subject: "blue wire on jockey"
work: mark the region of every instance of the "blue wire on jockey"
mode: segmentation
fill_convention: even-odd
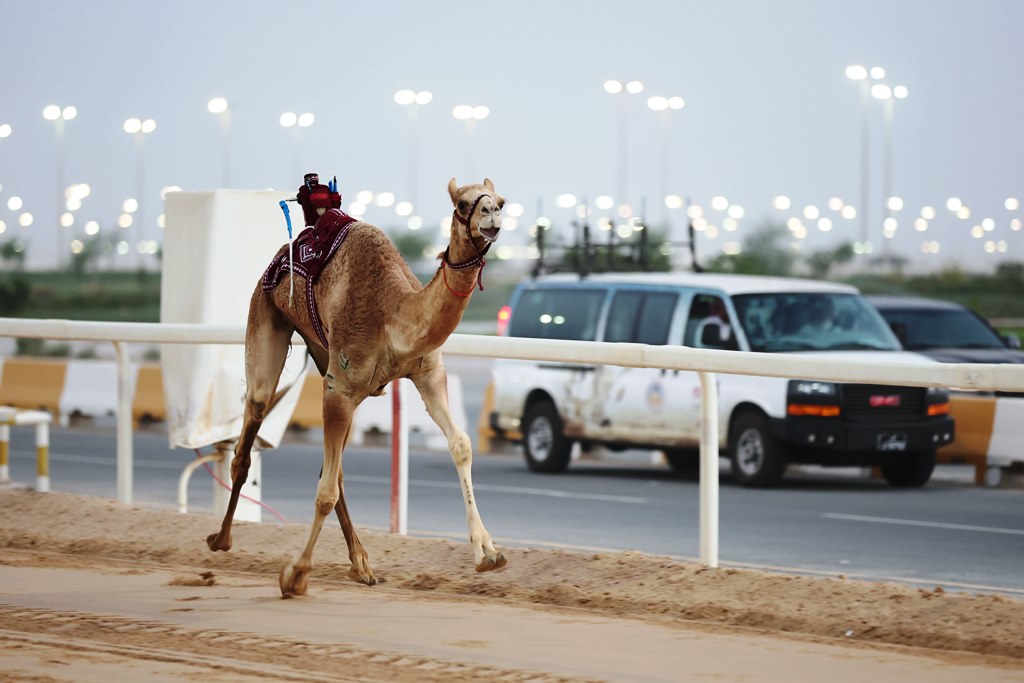
[[[287,204],[286,200],[282,200],[278,203],[284,214],[286,220],[289,240],[289,279],[290,283],[289,290],[289,306],[293,305],[294,282],[293,279],[293,232],[290,214],[290,210]]]

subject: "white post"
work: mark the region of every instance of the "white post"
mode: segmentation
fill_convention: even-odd
[[[261,490],[262,486],[261,465],[261,453],[254,445],[250,452],[250,466],[248,471],[247,480],[242,486],[235,516],[235,520],[258,522],[262,522]],[[233,449],[229,456],[234,457]]]
[[[132,501],[133,487],[133,446],[132,442],[133,422],[132,410],[134,395],[134,382],[130,357],[127,344],[121,341],[114,341],[117,359],[118,377],[117,442],[117,495],[119,502],[130,505]]]
[[[408,483],[408,438],[405,405],[401,397],[401,379],[397,379],[392,382],[392,464],[391,515],[390,532],[407,535]]]
[[[229,498],[229,491],[224,487],[232,485],[230,464],[233,454],[232,450],[225,444],[216,444],[215,449],[217,457],[214,462],[214,477],[212,481],[213,492],[213,498],[212,502],[214,515],[223,517],[226,512]]]
[[[715,374],[703,371],[699,373],[702,393],[701,408],[700,465],[700,562],[710,567],[718,567],[719,459],[719,419],[717,382]]]
[[[9,460],[10,426],[6,422],[0,425],[0,484],[5,484],[10,481]]]
[[[37,469],[36,490],[40,492],[50,492],[49,461],[49,417],[36,423],[36,431]]]

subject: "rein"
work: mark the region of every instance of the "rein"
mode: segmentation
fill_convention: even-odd
[[[465,219],[459,214],[457,208],[453,213],[453,218],[465,226],[468,240],[478,254],[474,257],[459,264],[454,264],[449,260],[450,244],[445,250],[442,259],[441,269],[445,285],[452,294],[461,297],[468,297],[478,285],[483,292],[482,275],[486,263],[485,256],[491,245],[490,241],[482,250],[477,247],[470,230],[470,223],[479,203],[488,194],[481,194],[474,202]],[[452,288],[448,282],[445,268],[453,270],[462,270],[479,266],[476,283],[467,291],[461,292]]]

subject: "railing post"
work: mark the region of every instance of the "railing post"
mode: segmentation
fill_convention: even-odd
[[[717,383],[716,375],[710,372],[700,371],[699,375],[701,386],[700,480],[700,562],[710,567],[718,567],[719,515],[719,417]]]
[[[0,484],[4,484],[10,482],[9,458],[10,426],[5,422],[0,425]]]
[[[117,439],[117,496],[120,503],[132,504],[133,482],[133,454],[132,450],[133,418],[132,410],[134,394],[134,383],[131,374],[131,362],[127,344],[121,341],[114,341],[117,358],[118,380]]]
[[[404,404],[401,395],[401,378],[392,381],[392,472],[390,532],[403,535],[407,534],[408,500],[408,438]]]
[[[49,425],[50,423],[49,414],[45,420],[40,420],[36,425],[36,439],[37,469],[36,490],[40,492],[50,492],[49,461]]]

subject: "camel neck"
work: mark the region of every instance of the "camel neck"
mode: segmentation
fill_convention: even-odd
[[[438,348],[457,327],[476,287],[479,266],[452,271],[443,263],[428,284],[420,290],[411,294],[401,305],[395,318],[404,322],[396,326],[391,341],[395,352],[400,356],[418,357]]]

